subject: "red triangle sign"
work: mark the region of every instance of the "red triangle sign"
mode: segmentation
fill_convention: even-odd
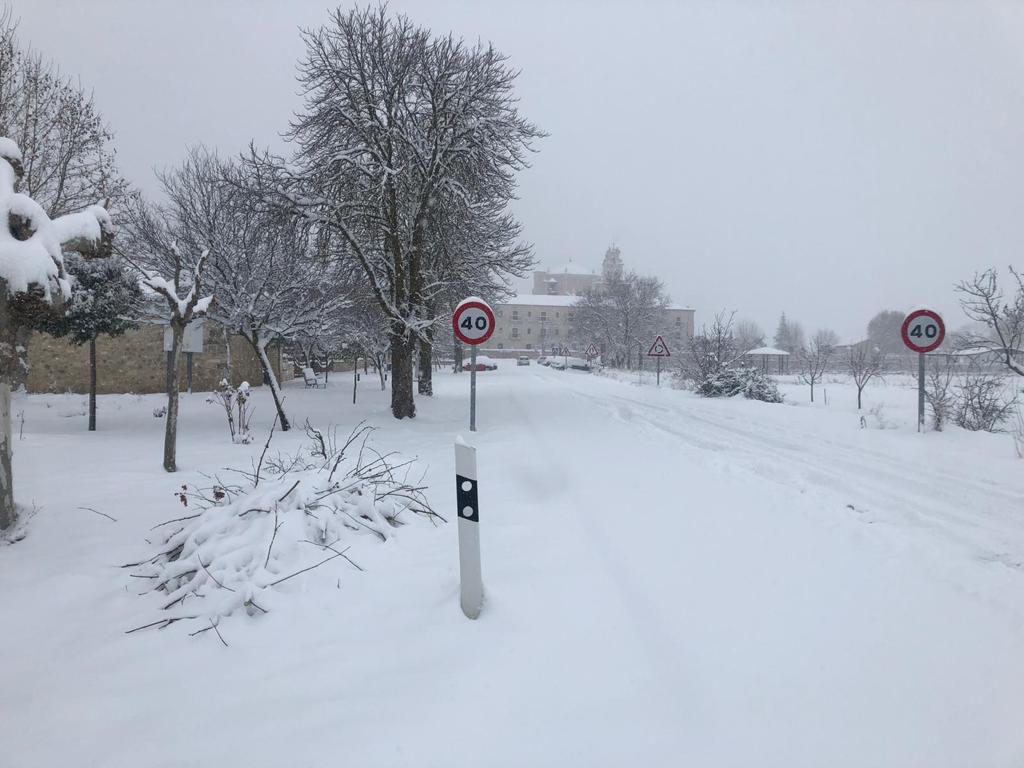
[[[588,357],[596,357],[599,355],[599,351],[592,342],[588,348],[586,353]]]
[[[648,352],[646,356],[655,357],[670,357],[671,355],[666,343],[660,334],[658,335]]]

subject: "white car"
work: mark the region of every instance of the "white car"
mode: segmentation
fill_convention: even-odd
[[[531,362],[529,356],[519,356],[517,359],[517,366],[529,366]]]

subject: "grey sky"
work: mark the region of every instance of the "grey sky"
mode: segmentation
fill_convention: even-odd
[[[522,180],[518,210],[542,266],[577,261],[597,268],[609,242],[618,242],[628,266],[663,277],[675,302],[696,307],[698,325],[723,306],[756,320],[771,334],[781,309],[811,330],[831,326],[847,339],[857,338],[876,309],[931,305],[945,314],[953,327],[963,322],[951,284],[988,265],[1024,264],[1024,4],[965,2],[782,2],[589,3],[433,2],[390,3],[436,31],[492,40],[521,70],[522,111],[551,133]],[[24,37],[90,86],[115,132],[123,171],[141,188],[153,190],[152,167],[176,163],[190,143],[202,142],[230,153],[250,141],[273,144],[295,106],[294,63],[302,51],[296,27],[322,23],[328,3],[243,0],[199,2],[12,0]]]

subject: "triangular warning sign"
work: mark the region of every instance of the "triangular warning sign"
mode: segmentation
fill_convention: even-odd
[[[594,344],[590,344],[586,352],[588,357],[596,357],[599,355],[599,351]]]
[[[658,335],[648,352],[646,356],[655,357],[669,357],[671,354],[664,340],[661,335]]]

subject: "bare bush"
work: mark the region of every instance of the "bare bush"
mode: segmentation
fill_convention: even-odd
[[[240,444],[248,444],[253,440],[249,425],[252,409],[249,402],[251,394],[249,382],[243,382],[236,388],[231,385],[227,379],[222,379],[218,386],[206,400],[210,403],[219,404],[225,411],[232,442]]]
[[[1006,398],[1005,393],[1005,380],[1001,377],[978,375],[969,375],[963,377],[958,389],[953,419],[958,426],[971,431],[986,431],[991,432],[1002,431],[1003,426],[1015,412],[1017,404],[1016,397]]]
[[[952,386],[955,378],[955,373],[949,358],[945,357],[943,363],[935,362],[928,374],[925,389],[925,399],[931,413],[933,430],[941,432],[948,421],[955,405],[955,398]]]
[[[701,382],[731,366],[737,360],[737,350],[733,332],[734,312],[728,313],[724,310],[715,315],[710,328],[703,326],[700,332],[693,336],[685,353],[681,356],[679,374],[682,379],[697,382]]]

